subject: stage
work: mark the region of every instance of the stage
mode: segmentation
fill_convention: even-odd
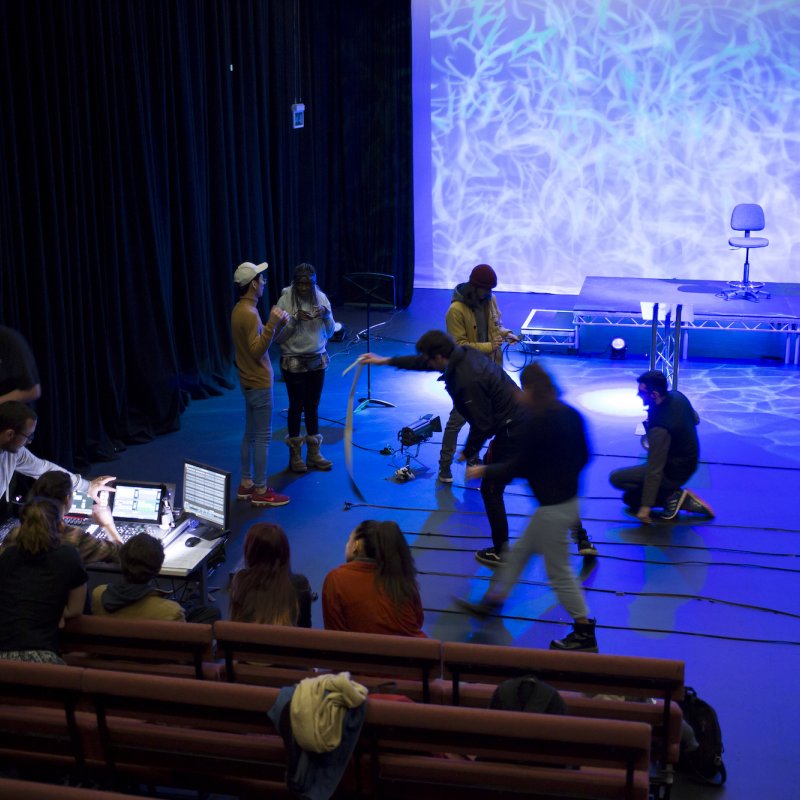
[[[798,517],[795,498],[800,466],[800,369],[777,362],[747,361],[732,353],[725,359],[691,359],[681,367],[681,387],[700,413],[701,466],[689,484],[717,511],[715,520],[691,518],[672,525],[645,528],[624,514],[620,495],[608,484],[608,472],[645,456],[634,430],[645,414],[636,394],[636,376],[648,367],[643,359],[615,360],[558,351],[535,356],[514,345],[506,353],[505,369],[517,380],[521,365],[538,356],[555,376],[567,400],[582,412],[591,431],[592,455],[580,495],[584,523],[600,554],[596,559],[570,558],[585,587],[602,652],[684,659],[687,682],[717,709],[723,729],[729,780],[724,791],[708,790],[682,781],[673,792],[673,800],[787,798],[792,797],[795,729],[800,707],[794,687],[800,632],[797,584]],[[366,500],[360,502],[349,486],[344,466],[343,426],[352,373],[341,374],[367,346],[352,333],[364,329],[365,312],[337,307],[333,316],[351,332],[343,342],[329,344],[330,364],[320,407],[324,454],[334,462],[333,471],[299,475],[286,471],[286,389],[279,377],[277,348],[270,349],[276,376],[269,484],[292,499],[282,508],[260,509],[234,502],[226,563],[211,576],[214,601],[226,616],[229,575],[240,562],[245,531],[256,521],[274,521],[285,527],[291,542],[293,570],[306,574],[318,593],[329,570],[342,562],[349,532],[364,519],[395,519],[404,531],[416,561],[428,635],[451,641],[478,641],[540,648],[567,631],[569,618],[549,588],[540,558],[531,561],[501,615],[482,621],[471,619],[452,603],[454,595],[478,598],[487,588],[492,572],[475,561],[474,551],[488,545],[488,526],[476,482],[465,482],[463,465],[455,465],[452,486],[435,481],[441,433],[422,445],[411,481],[399,482],[393,476],[404,463],[397,432],[426,413],[447,417],[451,403],[436,375],[381,368],[372,370],[372,395],[395,403],[395,408],[368,407],[356,415],[353,437],[355,477]],[[192,404],[181,420],[181,430],[128,449],[115,463],[94,465],[90,474],[112,473],[124,478],[178,481],[185,457],[230,470],[237,481],[244,404],[238,389]],[[373,312],[372,350],[385,355],[414,353],[414,341],[429,328],[442,328],[453,290],[416,290],[410,309]],[[633,313],[639,303],[631,285],[584,297],[497,292],[504,325],[518,330],[532,306],[571,313],[580,302],[589,311]],[[512,540],[518,536],[536,506],[526,484],[516,481],[506,492]],[[704,312],[716,305],[712,292],[691,291],[692,282],[654,282],[665,293],[651,298],[692,297]],[[791,306],[783,294],[775,304],[722,304],[725,313],[776,315]],[[313,607],[313,626],[323,626],[319,601]],[[746,686],[769,686],[768,692],[742,692]],[[363,393],[367,380],[363,373],[356,397]],[[721,344],[737,334],[718,333]]]
[[[612,278],[587,276],[577,297],[564,296],[566,303],[559,308],[532,308],[520,328],[524,341],[533,346],[589,354],[597,348],[597,336],[587,339],[590,328],[619,328],[642,329],[638,332],[622,332],[630,346],[642,357],[648,352],[652,314],[643,313],[643,307],[658,303],[662,314],[665,308],[671,310],[674,319],[677,306],[681,307],[683,335],[681,357],[686,360],[690,353],[690,341],[697,344],[697,354],[723,358],[755,358],[761,356],[782,359],[785,364],[800,364],[800,284],[778,283],[766,287],[772,296],[755,302],[739,298],[726,300],[718,294],[729,287],[726,282],[670,279],[633,278]],[[729,335],[738,333],[759,334],[755,339],[749,337],[745,346]]]

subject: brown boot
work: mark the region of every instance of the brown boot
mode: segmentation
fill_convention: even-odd
[[[322,456],[320,449],[323,438],[321,434],[312,435],[306,436],[307,450],[306,464],[308,468],[314,468],[320,470],[327,471],[332,469],[333,463]]]
[[[299,473],[306,473],[308,469],[302,457],[302,446],[305,440],[303,436],[291,437],[287,436],[285,440],[290,452],[290,457],[289,468],[292,472]]]

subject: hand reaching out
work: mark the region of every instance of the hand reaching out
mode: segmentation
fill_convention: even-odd
[[[361,363],[371,364],[377,366],[389,364],[389,357],[380,356],[372,351],[361,355],[358,360]]]
[[[290,321],[290,314],[276,306],[272,306],[269,317],[274,325],[284,325]]]
[[[475,465],[473,466],[467,466],[465,474],[467,480],[478,479],[482,479],[485,474],[486,470],[486,465]]]
[[[99,500],[98,496],[100,491],[115,492],[116,489],[107,485],[107,484],[116,480],[116,476],[100,476],[92,480],[89,485],[88,494],[96,504]]]

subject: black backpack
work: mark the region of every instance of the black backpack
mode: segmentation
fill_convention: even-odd
[[[711,705],[699,698],[696,691],[690,687],[686,687],[684,700],[679,703],[682,709],[685,723],[692,729],[697,746],[692,743],[686,748],[682,740],[680,757],[678,768],[690,774],[699,781],[708,785],[721,786],[725,783],[727,776],[726,770],[722,757],[724,750],[720,725],[715,711]]]
[[[567,714],[567,710],[564,702],[557,690],[550,685],[539,680],[535,675],[530,674],[521,677],[506,680],[499,684],[493,693],[490,702],[490,709],[531,712],[536,713]]]

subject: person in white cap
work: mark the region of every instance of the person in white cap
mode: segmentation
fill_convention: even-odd
[[[264,273],[268,266],[266,262],[257,265],[245,261],[236,268],[234,280],[241,297],[234,307],[231,317],[232,335],[235,348],[235,361],[245,402],[246,419],[241,448],[241,481],[237,491],[237,499],[247,501],[257,507],[286,505],[290,499],[267,486],[268,447],[272,431],[271,423],[273,400],[273,371],[267,351],[275,336],[289,320],[289,315],[276,306],[272,307],[266,324],[262,323],[257,305],[263,294],[266,283]]]

